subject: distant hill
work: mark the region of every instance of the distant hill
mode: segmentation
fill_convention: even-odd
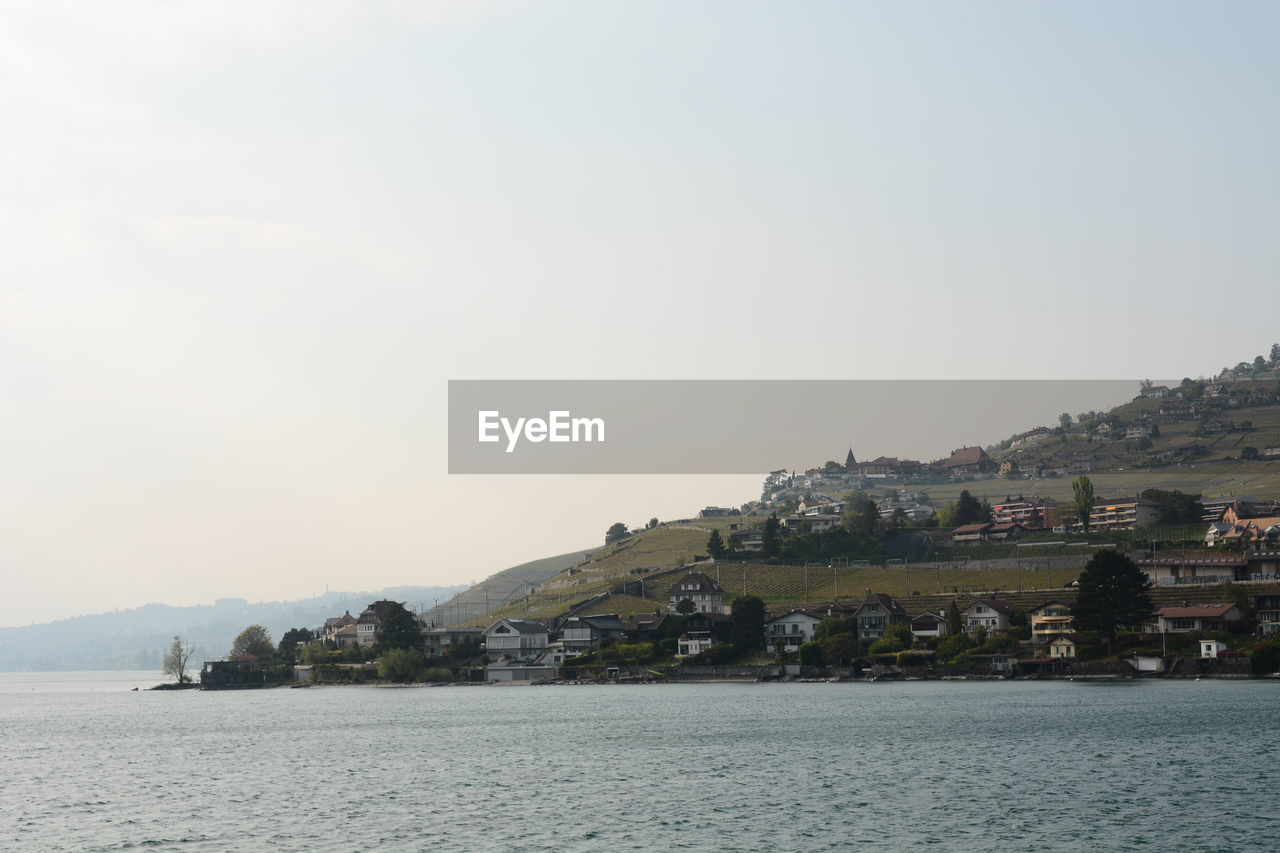
[[[465,586],[441,587],[393,587],[367,592],[334,592],[304,600],[254,603],[241,599],[220,599],[212,605],[177,607],[158,604],[28,626],[0,628],[0,671],[100,670],[105,669],[155,669],[158,680],[162,657],[176,634],[196,647],[196,661],[225,655],[236,635],[250,624],[263,624],[277,641],[289,627],[317,628],[329,616],[341,615],[346,609],[356,614],[372,601],[385,598],[401,601],[416,610],[425,602],[452,596]]]

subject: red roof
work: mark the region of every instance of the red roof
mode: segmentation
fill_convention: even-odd
[[[1221,618],[1228,612],[1237,606],[1232,603],[1222,603],[1218,604],[1207,604],[1173,607],[1164,607],[1156,611],[1156,615],[1169,619],[1208,618]]]

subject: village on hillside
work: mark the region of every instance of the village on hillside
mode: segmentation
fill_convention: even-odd
[[[206,686],[367,682],[535,682],[590,679],[1044,677],[1267,674],[1280,665],[1280,349],[1277,344],[1270,356],[1175,386],[1141,382],[1132,401],[1108,412],[1063,413],[1057,425],[1034,427],[989,447],[965,446],[932,463],[882,456],[861,462],[850,448],[843,459],[799,472],[775,469],[764,479],[760,499],[735,508],[706,507],[692,518],[609,528],[603,548],[535,576],[524,569],[514,586],[500,574],[447,603],[416,614],[389,600],[288,633],[279,644],[205,663],[201,676]],[[1091,572],[1112,556],[1131,565],[1149,590],[1137,608],[1100,621],[1084,590]],[[1262,496],[1235,492],[1248,485]]]

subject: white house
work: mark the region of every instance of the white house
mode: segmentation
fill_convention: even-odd
[[[767,621],[765,625],[766,643],[768,648],[773,649],[780,643],[789,651],[794,651],[803,643],[812,641],[818,624],[822,621],[822,617],[811,612],[800,610],[794,610],[786,614]]]
[[[945,636],[948,632],[947,619],[943,614],[935,612],[925,612],[913,618],[910,624],[914,640],[925,640]]]
[[[676,581],[669,591],[669,612],[677,613],[681,601],[690,600],[694,606],[694,612],[723,614],[726,610],[723,599],[723,590],[714,580],[702,573],[692,572]]]
[[[1007,630],[1010,626],[1010,618],[1013,611],[1011,606],[1007,602],[996,600],[979,600],[961,612],[965,633],[972,633],[980,627],[984,627],[989,634],[996,631]]]
[[[1059,601],[1050,601],[1028,611],[1028,616],[1032,642],[1037,644],[1045,642],[1051,637],[1058,634],[1070,633],[1073,629],[1073,623],[1069,605]]]
[[[541,654],[549,646],[549,630],[539,623],[526,620],[512,619],[499,619],[483,631],[486,655],[490,661],[498,661],[528,658]]]
[[[1239,607],[1232,603],[1219,603],[1217,604],[1201,604],[1159,608],[1155,614],[1156,618],[1154,629],[1156,633],[1185,633],[1195,631],[1224,630],[1228,623],[1241,620],[1244,616]]]

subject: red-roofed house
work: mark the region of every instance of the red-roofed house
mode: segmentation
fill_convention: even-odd
[[[1154,632],[1159,633],[1183,633],[1195,631],[1225,630],[1227,623],[1241,620],[1245,614],[1234,603],[1220,603],[1218,604],[1202,604],[1160,608],[1155,615]]]

